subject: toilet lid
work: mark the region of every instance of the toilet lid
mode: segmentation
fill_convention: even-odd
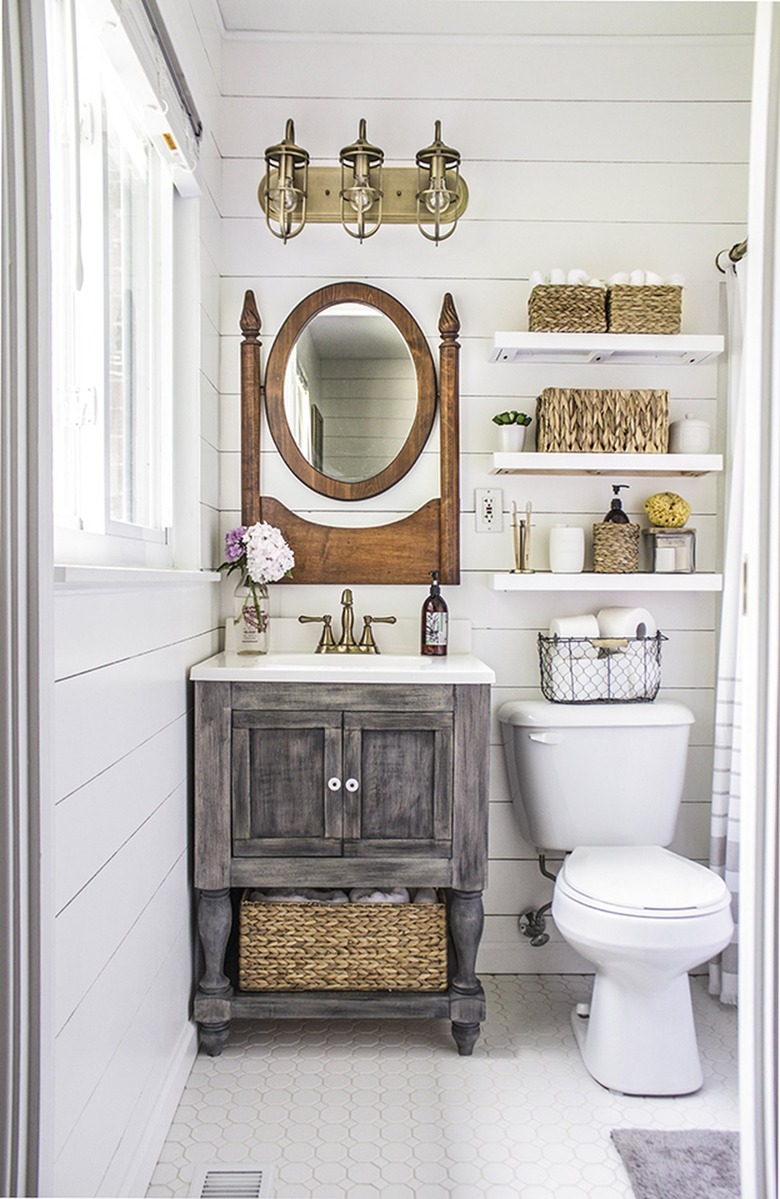
[[[584,903],[590,902],[615,911],[653,916],[699,914],[724,906],[729,900],[729,893],[723,880],[711,870],[660,847],[577,847],[565,860],[558,879],[570,895]]]

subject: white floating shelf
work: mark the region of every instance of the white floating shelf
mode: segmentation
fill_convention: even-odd
[[[496,333],[491,358],[492,362],[585,363],[609,363],[635,365],[696,365],[710,361],[724,351],[724,339],[722,335],[645,334],[531,333],[509,331]]]
[[[507,572],[492,574],[492,589],[498,591],[521,591],[550,592],[554,591],[667,592],[718,592],[722,590],[722,575],[713,573],[655,573],[641,572],[625,574],[616,574],[585,572],[576,574],[554,574],[550,572],[537,571],[529,574]]]
[[[492,457],[491,474],[587,475],[654,476],[698,476],[723,470],[722,454],[690,455],[685,454],[577,453],[495,452]]]

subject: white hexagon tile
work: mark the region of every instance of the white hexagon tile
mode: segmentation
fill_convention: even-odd
[[[574,1003],[587,1001],[591,980],[585,976],[500,976],[484,977],[488,1015],[472,1058],[459,1058],[446,1021],[236,1021],[221,1057],[198,1056],[146,1195],[150,1197],[190,1197],[196,1172],[205,1163],[273,1167],[273,1199],[519,1199],[630,1199],[632,1189],[609,1135],[612,1128],[738,1129],[736,1013],[707,994],[704,977],[692,979],[695,1011],[706,1084],[698,1094],[681,1098],[645,1099],[612,1094],[590,1079],[581,1063],[569,1022]]]

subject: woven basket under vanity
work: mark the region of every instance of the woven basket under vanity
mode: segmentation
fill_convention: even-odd
[[[677,334],[681,331],[682,287],[670,285],[614,285],[607,288],[606,306],[609,333],[642,334]]]
[[[447,988],[447,936],[446,907],[443,901],[427,904],[315,903],[276,903],[251,900],[246,890],[241,897],[239,920],[239,987],[245,991],[375,990],[402,991],[441,991]]]
[[[605,289],[596,286],[559,284],[555,285],[538,285],[531,291],[528,302],[529,332],[601,333],[607,331]]]
[[[593,524],[593,565],[595,573],[632,573],[638,571],[639,561],[640,526],[633,523],[618,523],[609,521]]]
[[[539,452],[665,453],[667,449],[669,421],[668,392],[664,390],[581,390],[561,388],[546,388],[537,400],[536,413],[536,447]]]

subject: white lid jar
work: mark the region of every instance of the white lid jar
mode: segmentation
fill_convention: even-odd
[[[684,419],[672,422],[669,427],[669,453],[704,454],[709,453],[710,443],[710,426],[706,421],[696,419],[690,414],[686,414]]]

